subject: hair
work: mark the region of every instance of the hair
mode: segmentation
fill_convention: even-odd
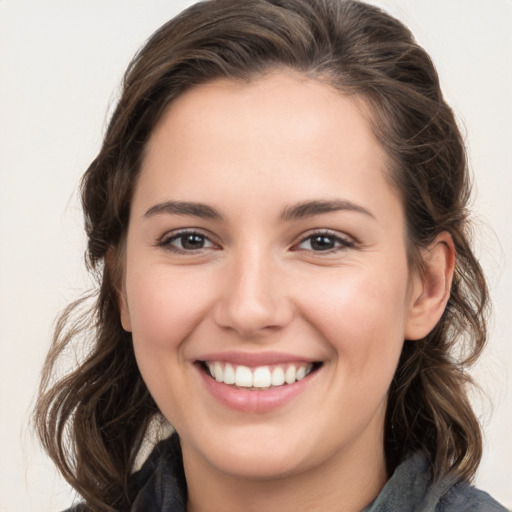
[[[372,129],[388,155],[388,171],[401,196],[405,212],[410,265],[421,269],[421,252],[444,230],[452,236],[456,252],[455,272],[449,300],[441,320],[423,340],[406,341],[389,393],[385,429],[385,454],[390,473],[410,450],[423,450],[430,459],[434,478],[450,474],[458,480],[471,480],[482,456],[481,428],[468,399],[469,367],[476,361],[486,341],[487,283],[471,248],[467,209],[471,189],[464,144],[453,113],[443,98],[434,64],[403,24],[376,7],[352,0],[213,0],[196,3],[162,26],[136,55],[125,74],[121,96],[108,125],[101,150],[84,175],[81,190],[88,239],[87,264],[99,282],[91,311],[83,311],[84,298],[70,305],[60,317],[43,372],[40,394],[34,418],[40,440],[64,476],[94,510],[110,511],[128,506],[131,498],[128,481],[151,421],[160,414],[142,379],[136,363],[131,337],[120,325],[117,288],[122,271],[120,261],[128,225],[131,200],[149,138],[170,103],[185,91],[220,78],[246,83],[279,69],[289,69],[337,88],[342,94],[359,96],[370,106]],[[57,366],[73,344],[85,345],[88,351],[72,372],[55,381]]]

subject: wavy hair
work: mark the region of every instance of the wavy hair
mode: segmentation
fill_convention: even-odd
[[[288,68],[335,87],[341,93],[361,97],[370,105],[372,129],[388,155],[388,171],[402,198],[406,216],[409,264],[421,268],[420,252],[443,230],[451,234],[456,248],[455,274],[447,307],[436,327],[423,340],[406,341],[389,393],[385,430],[386,461],[390,473],[408,451],[422,449],[430,459],[434,477],[449,474],[468,481],[473,477],[481,457],[481,430],[468,399],[469,368],[476,360],[486,342],[487,285],[471,246],[467,209],[471,189],[463,141],[450,107],[444,102],[436,71],[428,55],[415,41],[408,28],[378,8],[352,0],[211,0],[194,4],[160,28],[134,58],[125,75],[121,97],[110,120],[100,152],[85,173],[82,183],[82,198],[88,242],[87,263],[99,281],[92,309],[84,310],[84,299],[69,306],[58,319],[54,340],[43,370],[40,394],[34,418],[40,440],[68,482],[83,496],[87,507],[100,512],[126,508],[131,500],[128,480],[151,421],[160,414],[137,369],[130,333],[121,329],[116,289],[122,270],[118,266],[129,219],[130,205],[148,140],[169,104],[184,91],[219,78],[248,82],[277,69]],[[88,349],[71,373],[55,380],[59,362],[75,344]]]

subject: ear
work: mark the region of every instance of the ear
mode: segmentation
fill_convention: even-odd
[[[108,269],[116,295],[118,308],[120,315],[120,319],[123,329],[128,332],[131,332],[131,320],[128,306],[121,261],[120,262],[121,255],[119,255],[117,250],[110,248],[105,257],[105,265]]]
[[[430,246],[422,251],[422,271],[417,271],[412,278],[412,289],[405,329],[405,339],[416,340],[423,338],[433,329],[443,314],[450,295],[455,263],[455,250],[451,234],[442,231],[436,238]]]
[[[131,319],[127,303],[127,299],[125,291],[123,286],[121,290],[117,292],[118,298],[118,306],[120,314],[120,319],[123,329],[128,332],[132,331],[131,323]]]

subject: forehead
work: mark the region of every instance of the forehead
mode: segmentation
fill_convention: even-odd
[[[296,134],[298,143],[310,136],[312,143],[314,137],[332,135],[340,145],[351,138],[377,143],[370,129],[371,111],[367,103],[358,95],[348,95],[317,79],[310,78],[292,70],[283,70],[270,73],[249,81],[220,79],[189,89],[172,102],[157,125],[150,140],[150,146],[155,145],[162,136],[167,137],[176,126],[183,135],[201,135],[201,129],[210,130],[209,138],[212,131],[227,133],[232,127],[243,138],[246,134],[241,130],[250,129],[254,139],[274,136],[277,141]],[[352,126],[348,130],[348,117]],[[180,137],[178,133],[173,133],[174,138]],[[220,141],[212,139],[212,143]]]
[[[219,80],[188,90],[171,104],[155,129],[149,142],[136,195],[155,195],[157,187],[167,194],[177,194],[189,199],[210,201],[217,191],[225,196],[230,189],[232,196],[257,194],[263,184],[268,190],[282,195],[286,192],[290,201],[303,201],[311,190],[326,197],[338,192],[374,187],[376,179],[387,182],[386,155],[371,129],[369,108],[360,97],[346,95],[323,82],[291,72],[277,72],[250,82]]]

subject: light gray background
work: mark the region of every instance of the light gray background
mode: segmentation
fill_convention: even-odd
[[[175,0],[0,0],[0,512],[56,511],[70,504],[72,495],[37,446],[27,426],[41,365],[49,344],[55,315],[70,301],[78,297],[88,282],[82,263],[84,241],[77,192],[78,179],[96,153],[122,73],[135,51],[156,28],[191,1]],[[488,274],[495,305],[493,328],[489,348],[474,372],[489,397],[474,400],[485,426],[486,449],[476,483],[512,509],[512,395],[510,382],[512,369],[511,285],[512,257],[512,0],[388,0],[377,3],[406,22],[431,55],[439,70],[445,94],[456,111],[466,133],[476,185],[475,212],[478,218],[476,234],[478,253]]]

